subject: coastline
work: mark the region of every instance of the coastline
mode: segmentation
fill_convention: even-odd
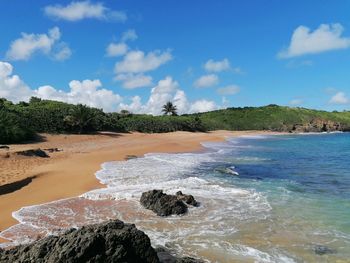
[[[123,160],[129,155],[141,156],[150,152],[167,152],[171,153],[182,152],[194,152],[203,149],[202,142],[222,141],[226,138],[244,135],[267,134],[277,134],[272,132],[256,131],[216,131],[207,133],[173,132],[175,133],[153,134],[134,133],[128,134],[104,133],[96,135],[43,135],[45,139],[43,142],[19,145],[11,145],[10,152],[26,149],[57,147],[64,150],[62,152],[52,153],[50,158],[45,159],[34,157],[11,157],[7,159],[1,159],[0,163],[4,169],[0,172],[1,184],[14,183],[4,177],[9,172],[8,167],[12,173],[19,174],[18,180],[33,177],[32,182],[13,192],[0,195],[0,205],[2,213],[0,220],[0,231],[4,230],[18,222],[12,216],[12,212],[16,211],[25,206],[34,205],[77,196],[93,189],[105,187],[95,178],[95,173],[100,170],[103,163],[111,161]]]

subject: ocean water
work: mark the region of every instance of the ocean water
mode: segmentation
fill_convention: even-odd
[[[107,188],[94,190],[79,197],[23,208],[12,215],[21,223],[2,232],[0,236],[10,239],[15,244],[28,242],[44,235],[59,233],[65,229],[116,218],[132,223],[149,235],[154,246],[165,246],[176,254],[200,257],[210,262],[350,262],[350,134],[338,133],[333,134],[282,135],[274,136],[245,136],[237,138],[228,138],[226,142],[218,143],[203,143],[206,150],[199,153],[173,154],[148,154],[143,157],[126,161],[105,163],[96,176]],[[164,218],[155,216],[152,212],[141,207],[138,201],[142,192],[152,189],[162,189],[169,194],[180,190],[185,193],[194,195],[201,204],[199,208],[190,208],[186,216]],[[330,253],[319,255],[314,250],[320,246],[327,247]]]

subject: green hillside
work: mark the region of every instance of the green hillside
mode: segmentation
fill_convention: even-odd
[[[350,111],[342,112],[331,112],[300,108],[295,108],[272,105],[267,105],[269,106],[257,107],[231,108],[199,114],[200,117],[207,129],[212,130],[218,129],[237,130],[269,130],[286,131],[293,130],[293,126],[304,125],[315,123],[339,123],[341,127],[338,129],[343,130],[349,130],[350,126]]]

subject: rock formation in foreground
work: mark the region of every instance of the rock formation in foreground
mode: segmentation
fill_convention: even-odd
[[[23,245],[7,250],[0,250],[0,263],[6,262],[27,263],[69,263],[92,262],[97,263],[120,262],[137,263],[141,262],[150,263],[167,262],[172,263],[201,262],[191,258],[175,258],[165,251],[160,252],[159,258],[156,251],[151,245],[150,240],[146,234],[139,230],[132,224],[127,224],[117,220],[113,220],[100,224],[85,226],[79,229],[72,229],[59,236],[50,236],[27,245]]]
[[[2,251],[0,257],[0,262],[24,262],[33,263],[56,262],[148,262],[152,263],[160,262],[155,251],[151,246],[148,236],[131,224],[124,224],[122,221],[116,220],[97,225],[85,226],[77,230],[73,229],[68,231],[60,236],[50,236],[28,245],[22,245],[6,251]]]
[[[184,195],[180,191],[175,195],[170,195],[166,194],[161,190],[153,190],[146,192],[142,193],[141,197],[140,202],[144,207],[153,211],[159,216],[180,215],[186,213],[188,209],[188,205],[197,206],[198,204],[192,195]]]

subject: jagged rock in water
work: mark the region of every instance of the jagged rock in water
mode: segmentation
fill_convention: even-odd
[[[198,206],[198,202],[196,201],[192,195],[188,195],[184,194],[180,191],[179,190],[176,194],[178,200],[182,201],[189,205],[196,206]]]
[[[50,236],[28,245],[23,245],[7,250],[0,251],[0,262],[37,263],[65,262],[69,263],[82,262],[102,262],[135,262],[156,263],[160,262],[155,250],[151,246],[148,236],[131,224],[126,224],[119,220],[115,220],[100,224],[85,226],[78,230],[72,229],[59,236]]]
[[[142,193],[142,195],[140,201],[141,203],[144,207],[153,211],[158,215],[161,216],[167,216],[175,214],[178,215],[186,213],[188,209],[186,204],[178,199],[177,196],[173,195],[169,195],[165,194],[162,190],[153,190],[146,192]]]
[[[25,156],[36,157],[47,158],[50,156],[47,153],[39,148],[37,149],[33,149],[21,151],[16,152],[17,155],[21,155]]]
[[[314,248],[315,255],[316,254],[318,255],[333,254],[337,252],[335,250],[323,245],[316,245]]]

